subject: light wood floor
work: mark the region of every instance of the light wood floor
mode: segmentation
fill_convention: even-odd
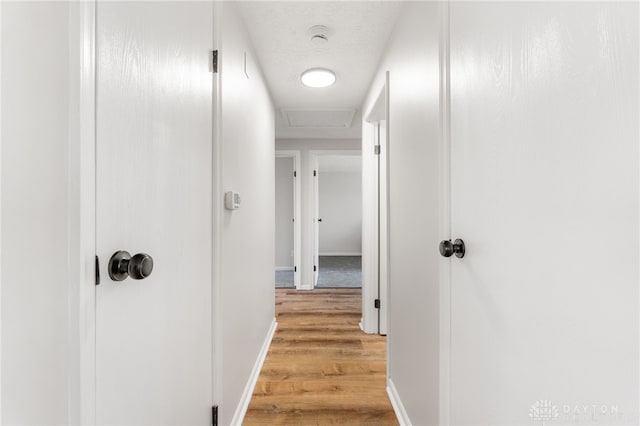
[[[361,316],[361,289],[334,289],[303,292],[287,289],[276,289],[276,313],[278,327],[262,370],[244,421],[244,425],[277,425],[286,424],[309,425],[341,424],[358,425],[367,424],[394,425],[398,423],[385,390],[386,360],[386,337],[363,334],[358,326]]]

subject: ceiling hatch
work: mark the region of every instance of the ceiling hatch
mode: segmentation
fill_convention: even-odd
[[[350,128],[356,112],[356,109],[337,109],[315,110],[287,109],[280,109],[286,126],[293,128]]]

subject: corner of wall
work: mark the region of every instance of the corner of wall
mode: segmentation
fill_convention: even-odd
[[[404,406],[392,379],[388,379],[387,392],[394,411],[398,420],[399,424],[402,426],[411,426],[412,423]]]
[[[250,403],[254,390],[268,352],[272,340],[277,328],[277,323],[275,317],[267,333],[264,341],[253,367],[248,380],[245,386],[240,399],[230,423],[232,426],[241,425],[243,421]]]

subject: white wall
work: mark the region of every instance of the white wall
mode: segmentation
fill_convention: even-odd
[[[276,251],[275,264],[276,268],[293,268],[294,264],[294,258],[293,254],[294,246],[294,229],[292,220],[294,216],[293,169],[294,158],[289,157],[275,158],[275,229]]]
[[[242,199],[241,209],[233,211],[223,210],[221,237],[221,273],[222,317],[223,395],[220,424],[229,424],[262,345],[274,319],[274,290],[273,277],[275,249],[274,230],[275,215],[274,166],[274,115],[273,106],[236,5],[226,1],[222,5],[222,36],[220,45],[222,121],[221,150],[223,191],[237,191]],[[246,51],[248,79],[244,72],[244,52]]]
[[[389,375],[413,424],[434,425],[439,423],[439,276],[437,246],[439,239],[438,215],[439,177],[439,79],[438,46],[439,40],[438,3],[411,2],[405,5],[363,108],[365,118],[373,106],[384,84],[385,71],[390,71],[389,128],[389,214],[390,280],[388,344],[389,351],[388,366]]]
[[[301,264],[299,269],[301,280],[301,286],[304,288],[313,288],[312,276],[313,264],[313,225],[312,220],[314,216],[312,209],[312,195],[310,190],[313,186],[313,165],[310,164],[310,151],[326,150],[331,151],[340,150],[359,151],[361,147],[361,141],[358,139],[311,139],[307,140],[291,139],[280,139],[276,141],[276,150],[300,150],[302,159],[301,165],[298,171],[298,175],[301,180],[300,184],[302,189],[301,198],[301,216],[302,220],[301,233]]]
[[[361,173],[323,172],[321,165],[319,173],[319,212],[322,219],[320,226],[319,255],[361,255],[362,249],[362,178]]]
[[[69,421],[68,408],[69,347],[68,262],[68,180],[69,96],[70,87],[69,4],[64,2],[31,3],[27,2],[3,2],[2,7],[1,35],[2,43],[2,177],[2,269],[2,424],[64,424]]]

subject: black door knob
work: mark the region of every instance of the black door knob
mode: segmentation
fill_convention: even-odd
[[[136,280],[143,279],[149,276],[153,270],[153,260],[150,255],[143,253],[136,254],[132,257],[127,251],[117,251],[111,258],[109,262],[108,270],[110,278],[115,281],[122,281],[129,277]]]
[[[440,242],[439,246],[439,250],[440,254],[444,257],[450,257],[454,254],[453,243],[449,240],[444,240]]]
[[[133,279],[143,279],[149,276],[153,270],[153,260],[151,256],[147,254],[143,253],[138,253],[131,258],[128,269],[129,271],[129,276]]]
[[[463,258],[465,254],[465,246],[464,241],[460,239],[456,239],[453,243],[449,240],[444,240],[440,242],[439,249],[441,255],[445,257],[450,257],[455,254],[455,256],[459,258]]]

